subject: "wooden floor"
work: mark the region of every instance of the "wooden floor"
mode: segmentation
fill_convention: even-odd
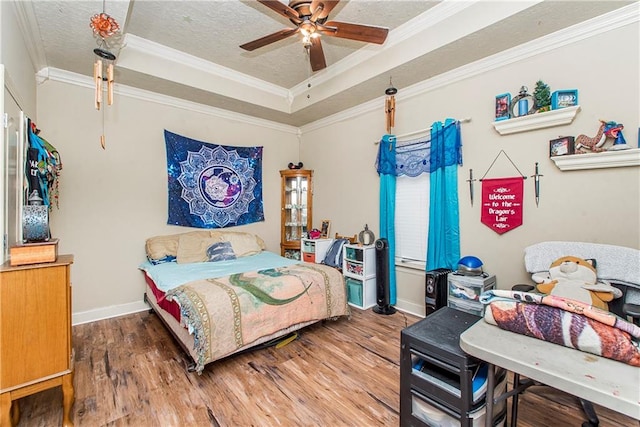
[[[399,422],[399,378],[400,330],[421,319],[400,313],[384,316],[354,309],[351,318],[314,325],[305,329],[297,340],[279,349],[273,347],[242,354],[208,365],[202,375],[186,372],[187,358],[155,315],[145,312],[73,327],[74,345],[76,354],[75,373],[76,399],[73,411],[75,426],[397,426]],[[580,426],[584,418],[575,398],[547,387],[532,387],[521,396],[518,427]],[[53,389],[20,400],[21,426],[54,426],[62,424],[61,390]],[[640,426],[639,422],[598,406],[601,426]]]

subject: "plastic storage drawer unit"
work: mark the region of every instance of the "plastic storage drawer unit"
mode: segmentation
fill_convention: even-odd
[[[424,319],[402,330],[401,336],[400,385],[400,426],[423,426],[436,425],[425,420],[445,414],[456,424],[462,427],[471,427],[477,424],[480,417],[479,409],[486,405],[485,392],[474,393],[473,376],[480,371],[481,361],[467,354],[459,346],[459,336],[481,318],[472,314],[444,306]],[[422,404],[429,405],[440,412],[433,412],[440,415],[427,415],[429,411],[418,413],[418,407]],[[499,422],[501,414],[492,418],[494,423]]]

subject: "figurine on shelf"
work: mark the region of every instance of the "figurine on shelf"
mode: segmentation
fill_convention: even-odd
[[[613,151],[618,150],[622,150],[630,148],[627,144],[622,133],[623,125],[614,121],[610,121],[600,120],[601,124],[595,137],[592,137],[582,134],[575,139],[575,153],[580,154],[601,152],[607,150]],[[608,148],[603,148],[608,139],[614,139],[614,142],[612,146]]]
[[[291,162],[288,165],[288,169],[294,170],[297,169],[301,169],[303,167],[303,163],[301,162],[300,161],[297,165]]]
[[[626,143],[626,141],[622,133],[623,128],[624,128],[623,124],[614,122],[606,122],[604,132],[606,137],[614,139],[613,145],[608,148],[609,151],[623,150],[631,148]]]
[[[529,94],[527,86],[522,86],[518,95],[512,99],[509,110],[512,118],[516,117],[520,117],[535,113],[536,109],[535,101],[533,95]],[[531,101],[531,106],[529,106],[529,101]],[[515,110],[517,107],[517,115]]]

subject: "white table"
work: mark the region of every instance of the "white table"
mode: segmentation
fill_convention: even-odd
[[[489,363],[489,377],[487,391],[487,396],[493,396],[495,381],[493,373],[497,366],[634,418],[640,420],[640,368],[570,348],[507,331],[481,320],[460,335],[460,347],[470,355]],[[487,398],[487,414],[492,414],[494,401]],[[486,426],[491,426],[491,417],[486,417]]]

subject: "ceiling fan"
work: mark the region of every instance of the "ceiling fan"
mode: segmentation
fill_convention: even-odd
[[[251,51],[283,39],[299,32],[303,34],[303,44],[309,54],[312,71],[317,71],[326,67],[326,63],[320,37],[322,35],[379,44],[385,43],[389,28],[334,21],[327,21],[329,14],[335,7],[340,0],[290,0],[288,6],[277,0],[257,0],[261,3],[292,22],[297,28],[286,28],[274,33],[244,44],[240,46],[244,50]]]

